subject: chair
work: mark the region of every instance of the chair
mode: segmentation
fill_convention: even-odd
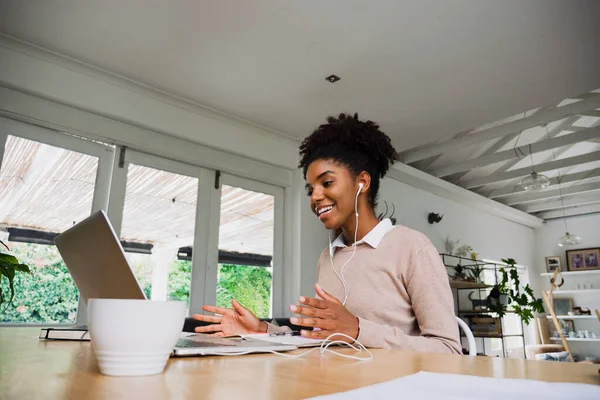
[[[460,318],[456,317],[459,326],[463,331],[467,339],[469,347],[469,355],[472,356],[476,356],[477,354],[475,339],[472,332],[467,324]]]

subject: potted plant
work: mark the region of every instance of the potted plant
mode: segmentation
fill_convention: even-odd
[[[471,278],[477,283],[483,283],[482,280],[481,275],[484,271],[484,267],[476,263],[474,267],[470,267],[468,271]]]
[[[491,303],[490,310],[498,313],[499,317],[503,317],[508,310],[509,305],[523,322],[528,325],[534,316],[533,312],[543,313],[544,311],[542,300],[535,297],[533,291],[527,283],[524,287],[522,292],[515,259],[510,258],[502,260],[507,266],[500,268],[501,278],[500,282],[493,288],[490,294]]]
[[[1,285],[3,277],[7,277],[10,290],[10,295],[6,307],[11,304],[15,294],[13,282],[16,272],[30,273],[30,270],[28,266],[20,263],[16,257],[5,251],[10,251],[7,245],[0,240],[0,283]],[[0,305],[0,307],[5,300],[4,294],[0,285]]]
[[[454,274],[454,279],[457,280],[464,280],[465,276],[464,272],[464,268],[459,262],[454,268],[455,276]]]

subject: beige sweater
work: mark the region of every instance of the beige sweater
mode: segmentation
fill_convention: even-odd
[[[359,319],[359,342],[368,347],[377,348],[394,348],[425,352],[448,353],[460,353],[459,332],[454,313],[453,299],[446,271],[436,249],[425,235],[403,226],[396,226],[386,233],[375,248],[367,243],[358,243],[354,258],[345,266],[344,276],[349,288],[349,295],[345,307]],[[327,247],[322,253],[318,263],[317,283],[326,291],[342,301],[344,297],[344,289],[340,279],[333,273]],[[336,249],[332,259],[337,272],[352,254],[353,246]],[[276,329],[269,326],[270,331]]]

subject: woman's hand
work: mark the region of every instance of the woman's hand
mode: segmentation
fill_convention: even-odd
[[[344,307],[340,301],[326,292],[316,283],[315,288],[317,293],[323,300],[315,298],[301,297],[299,298],[301,305],[294,305],[290,306],[290,310],[295,313],[310,317],[311,318],[291,318],[291,323],[302,326],[320,328],[320,330],[303,330],[301,335],[308,338],[325,339],[333,333],[343,333],[356,340],[359,333],[359,319],[351,313]],[[336,340],[343,340],[352,342],[346,338],[341,337],[333,338]]]
[[[192,317],[197,320],[212,323],[211,325],[196,327],[194,332],[203,333],[208,333],[213,332],[211,336],[227,336],[245,333],[263,333],[267,332],[267,324],[259,320],[252,312],[245,308],[233,298],[232,303],[233,309],[204,305],[202,310],[221,315],[212,316],[208,315],[196,314]]]

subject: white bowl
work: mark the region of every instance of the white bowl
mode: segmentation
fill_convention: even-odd
[[[125,376],[133,376],[157,374],[162,372],[176,343],[180,336],[185,319],[186,303],[179,301],[161,301],[118,299],[88,299],[88,323],[92,344],[101,372],[106,375]]]

